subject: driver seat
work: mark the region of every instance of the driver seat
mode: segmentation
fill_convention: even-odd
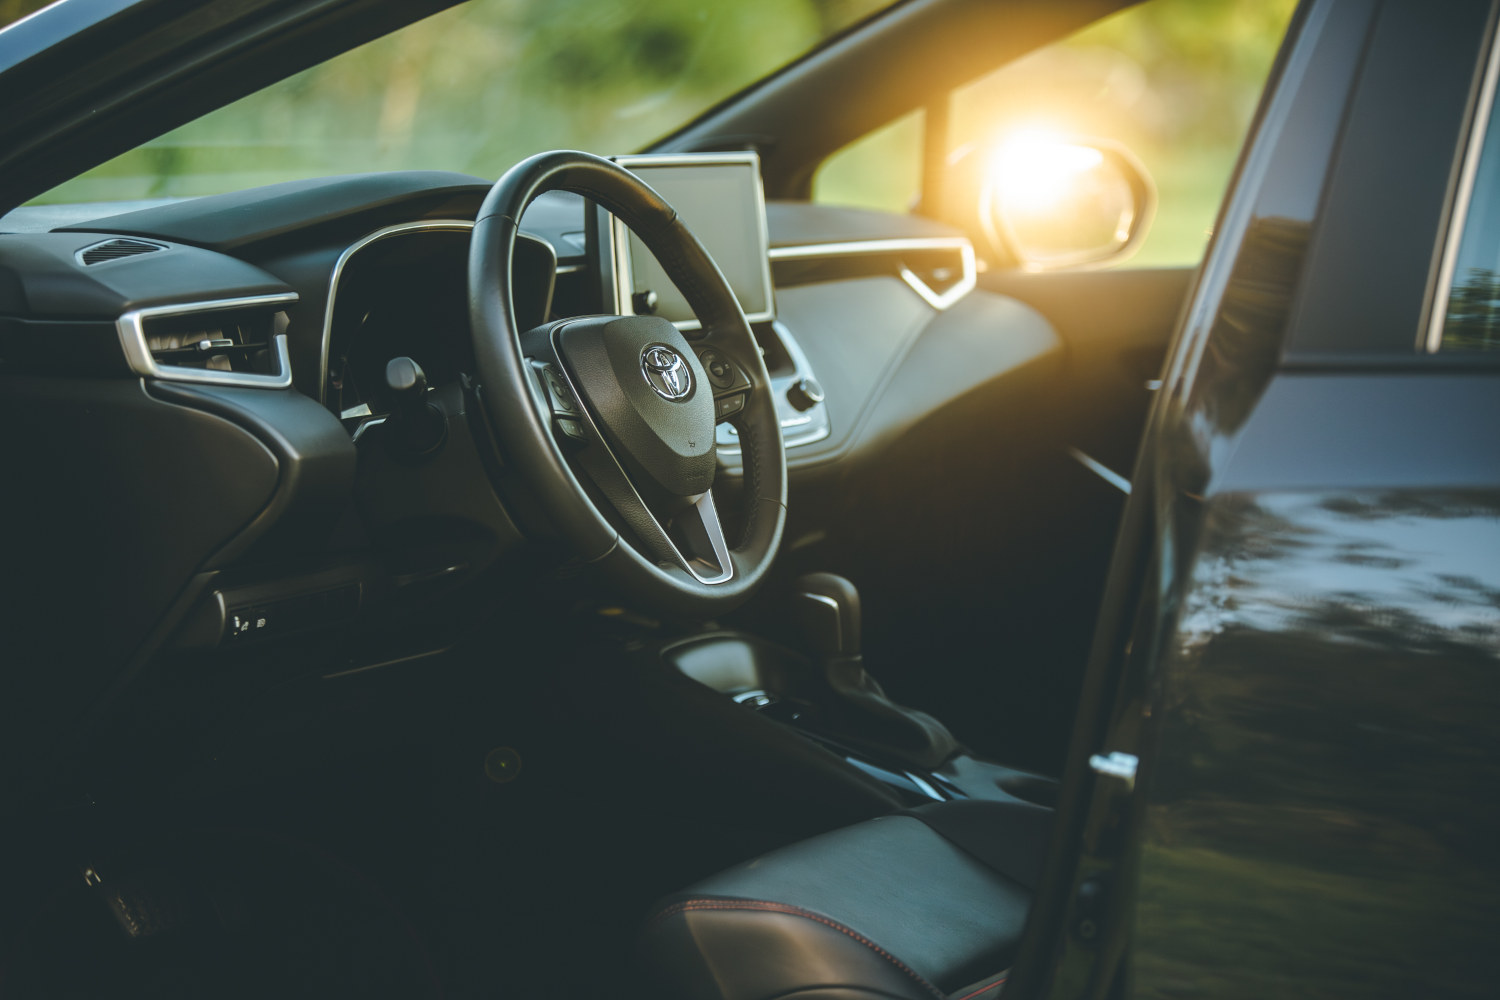
[[[991,1000],[999,993],[1017,949],[1051,836],[1053,810],[1015,799],[1001,801],[955,800],[878,818],[802,841],[726,870],[658,903],[642,934],[640,952],[652,996],[684,1000]]]

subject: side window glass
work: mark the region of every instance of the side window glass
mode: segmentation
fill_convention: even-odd
[[[1453,262],[1444,318],[1428,348],[1447,352],[1500,350],[1500,104],[1488,121],[1470,199],[1462,223],[1462,237]]]
[[[1073,35],[967,83],[949,96],[946,136],[926,135],[922,112],[914,112],[846,146],[826,160],[814,180],[814,201],[909,212],[922,190],[923,143],[941,142],[948,170],[935,187],[941,204],[923,206],[923,212],[973,232],[977,246],[984,245],[983,192],[985,173],[995,169],[996,152],[1018,138],[1095,139],[1127,149],[1144,164],[1157,189],[1155,220],[1131,261],[1132,266],[1196,265],[1204,250],[1231,172],[1297,0],[1153,0],[1101,20]]]
[[[825,160],[814,176],[812,198],[817,203],[876,209],[900,214],[910,211],[918,199],[921,183],[921,161],[925,116],[919,108],[847,145]]]

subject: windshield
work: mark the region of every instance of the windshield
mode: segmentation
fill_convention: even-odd
[[[400,169],[444,169],[494,178],[528,154],[551,148],[573,148],[603,154],[632,152],[680,126],[707,108],[799,56],[826,38],[890,3],[882,0],[472,0],[311,68],[150,141],[41,195],[32,204],[173,198],[219,193],[263,184],[335,174]]]

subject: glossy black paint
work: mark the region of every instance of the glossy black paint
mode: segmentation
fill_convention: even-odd
[[[1401,198],[1380,181],[1401,173],[1449,179],[1492,16],[1488,5],[1446,5],[1440,18],[1414,4],[1306,4],[1219,224],[1143,447],[1091,670],[1105,702],[1097,729],[1081,726],[1070,769],[1088,806],[1063,819],[1082,856],[1058,862],[1055,876],[1106,887],[1107,932],[1089,941],[1079,934],[1074,902],[1051,927],[1061,941],[1049,979],[1055,995],[1100,995],[1114,982],[1136,996],[1492,996],[1487,959],[1500,919],[1500,870],[1491,847],[1500,828],[1500,736],[1500,443],[1500,380],[1491,369],[1433,369],[1414,354],[1447,196]],[[1087,754],[1119,750],[1141,757],[1136,791],[1088,772]],[[1417,106],[1450,141],[1417,143],[1394,125]],[[1403,343],[1409,354],[1375,372],[1359,370],[1366,352]],[[1390,196],[1385,239],[1369,237],[1373,190]],[[1285,345],[1318,344],[1325,352],[1315,371],[1283,357]],[[1363,189],[1366,215],[1351,215],[1342,196]],[[1388,111],[1385,129],[1370,128],[1371,100]],[[1406,87],[1396,107],[1377,102]]]

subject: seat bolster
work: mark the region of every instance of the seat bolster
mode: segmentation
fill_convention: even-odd
[[[929,823],[910,815],[891,815],[826,833],[788,846],[719,873],[658,904],[642,945],[642,956],[661,997],[719,1000],[806,997],[796,991],[835,986],[903,1000],[935,1000],[1011,966],[1031,901],[1028,891],[940,835]]]
[[[850,927],[826,915],[778,901],[690,895],[665,904],[645,928],[640,950],[648,968],[670,975],[670,982],[660,983],[665,994],[684,1000],[768,1000],[794,997],[798,1000],[945,1000],[947,995],[888,951]]]

